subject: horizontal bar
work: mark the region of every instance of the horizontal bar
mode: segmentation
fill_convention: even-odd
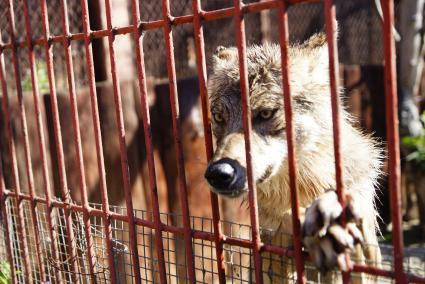
[[[162,20],[148,21],[141,21],[139,24],[139,30],[141,34],[144,31],[163,28],[164,24],[170,24],[175,26],[194,22],[195,15],[185,15],[183,16],[171,17],[169,21]],[[84,33],[76,33],[74,34],[61,35],[53,36],[49,36],[47,40],[43,37],[31,41],[31,45],[43,46],[47,44],[62,43],[65,41],[82,41],[86,38]],[[201,11],[200,16],[202,21],[213,21],[233,17],[235,12],[234,7],[210,11]],[[271,0],[267,1],[245,4],[241,10],[244,14],[260,12],[264,10],[276,9],[279,4],[280,0]],[[133,32],[134,27],[130,24],[129,26],[117,27],[112,28],[111,30],[107,29],[93,31],[89,31],[89,37],[92,39],[96,39],[106,37],[112,33],[114,35],[125,35]],[[25,41],[17,41],[14,46],[10,41],[9,43],[0,44],[0,49],[12,49],[13,46],[20,48],[27,48],[29,44]],[[290,5],[302,3],[312,3],[321,2],[318,0],[286,0],[287,4]]]
[[[40,197],[5,190],[4,195],[17,198],[18,203],[22,200],[27,200],[44,204],[49,207],[58,207],[88,214],[92,216],[106,217],[126,222],[130,221],[128,216],[112,212],[105,212],[96,208],[92,208],[88,206],[82,206],[59,201],[52,201],[49,206],[49,201]],[[65,41],[84,40],[87,34],[81,33],[55,36],[50,36],[47,38],[42,38],[28,42],[20,42],[0,44],[0,49],[26,48],[36,45],[45,46],[54,43],[64,43]],[[140,34],[144,31],[162,28],[166,25],[180,25],[195,22],[195,15],[184,15],[186,16],[173,17],[169,16],[169,19],[158,20],[147,22],[139,22],[138,27]],[[235,16],[235,7],[211,11],[200,11],[199,14],[200,21],[212,21]],[[89,31],[89,35],[90,39],[107,37],[113,35],[124,35],[134,32],[134,25],[115,28],[110,28],[105,30]],[[264,10],[277,8],[280,1],[272,0],[244,5],[239,9],[242,14],[258,12]],[[394,271],[386,270],[370,266],[354,264],[353,272],[362,272],[385,277],[394,278],[397,276]],[[294,257],[294,250],[271,245],[260,243],[260,250],[273,253],[284,256]],[[223,236],[222,243],[254,249],[251,241],[232,237]],[[213,233],[191,230],[193,238],[207,240],[213,242],[217,239]],[[185,229],[176,226],[159,223],[163,231],[184,235]],[[156,228],[154,222],[140,218],[134,217],[135,224],[153,229]],[[405,275],[409,281],[418,283],[425,281],[425,278],[414,275]],[[286,3],[291,4],[318,2],[317,0],[287,0]],[[309,258],[304,255],[303,258]]]
[[[352,272],[360,272],[394,279],[395,275],[394,271],[360,264],[354,264],[353,267]],[[74,204],[65,204],[65,202],[57,201],[52,201],[52,206],[60,208],[65,208],[67,205],[70,210],[78,212],[82,212],[86,209],[90,216],[103,217],[104,213],[102,210],[91,207],[87,209],[82,206]],[[295,255],[293,248],[284,248],[279,246],[261,243],[260,251],[273,253],[278,255],[293,258]],[[224,236],[223,243],[230,245],[252,249],[252,244],[250,240],[242,239],[228,236]],[[195,239],[199,239],[213,242],[215,241],[215,237],[214,233],[196,230],[192,230],[192,237]],[[184,228],[176,226],[161,223],[161,231],[182,235],[184,235]],[[10,197],[28,201],[31,197],[27,194],[20,194],[18,198],[17,198],[16,193],[6,188],[4,191],[5,198]],[[146,220],[135,216],[135,224],[152,229],[155,229],[155,225],[153,221]],[[128,222],[128,216],[113,212],[110,212],[107,217],[111,219],[126,222]],[[414,275],[408,275],[409,281],[415,283],[422,283],[425,281],[425,277]],[[46,200],[35,196],[34,201],[42,204],[46,204]],[[309,256],[305,252],[303,255],[304,261],[309,261]]]
[[[396,276],[395,275],[394,271],[386,270],[371,266],[359,264],[354,264],[352,271],[355,272],[360,272],[367,273],[373,275],[391,278],[393,278]]]

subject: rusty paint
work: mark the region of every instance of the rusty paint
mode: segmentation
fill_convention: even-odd
[[[245,27],[243,18],[242,7],[243,5],[240,0],[234,0],[235,11],[234,14],[235,30],[239,62],[240,85],[242,109],[242,119],[244,134],[247,171],[248,195],[250,215],[252,236],[252,245],[254,253],[254,257],[255,277],[256,283],[262,283],[263,279],[262,270],[262,261],[260,252],[261,246],[261,240],[259,230],[259,223],[258,212],[257,195],[255,182],[253,176],[252,166],[253,164],[251,150],[251,138],[252,128],[251,113],[249,101],[249,94],[248,73],[246,61],[246,42]]]
[[[6,216],[5,201],[8,197],[15,198],[18,205],[18,227],[19,241],[23,251],[25,273],[29,276],[26,281],[31,282],[31,268],[23,218],[22,200],[29,201],[34,209],[35,203],[46,204],[49,213],[53,207],[65,209],[68,232],[72,233],[70,212],[83,212],[86,238],[91,249],[90,216],[103,217],[110,275],[116,275],[112,252],[112,241],[111,220],[118,220],[129,223],[132,265],[136,282],[141,282],[137,249],[136,226],[144,226],[155,230],[158,236],[167,231],[184,237],[185,243],[189,283],[195,280],[192,238],[215,242],[219,279],[220,283],[225,283],[223,244],[251,248],[254,252],[255,277],[258,284],[262,281],[261,262],[261,252],[270,252],[278,255],[295,258],[298,282],[304,284],[303,263],[310,258],[302,252],[299,238],[294,238],[294,249],[262,244],[260,239],[255,185],[252,174],[251,130],[246,61],[245,27],[243,21],[244,14],[279,8],[279,21],[285,108],[285,118],[287,122],[288,151],[294,236],[300,235],[298,199],[296,187],[296,162],[293,133],[287,50],[288,45],[287,6],[307,2],[319,2],[308,0],[272,0],[243,4],[238,0],[234,0],[234,7],[210,11],[202,11],[200,0],[192,0],[193,15],[171,17],[168,0],[162,0],[163,18],[148,22],[140,22],[138,1],[132,0],[132,25],[122,27],[112,27],[112,6],[110,0],[105,0],[107,25],[106,29],[95,31],[90,30],[86,0],[82,0],[84,32],[70,35],[66,1],[62,0],[62,35],[50,36],[48,26],[46,0],[40,0],[43,29],[43,38],[31,39],[28,9],[24,3],[24,15],[26,22],[26,40],[19,43],[15,39],[13,3],[9,0],[9,22],[11,33],[11,42],[0,45],[0,78],[3,96],[3,108],[13,175],[13,190],[6,189],[2,178],[0,184],[2,214]],[[241,75],[241,89],[243,108],[243,118],[249,190],[250,213],[252,228],[252,241],[226,236],[221,232],[218,200],[215,194],[211,193],[214,233],[192,230],[190,225],[183,155],[182,151],[172,36],[172,25],[194,24],[198,74],[202,104],[207,160],[211,159],[213,152],[211,128],[209,122],[206,65],[202,21],[213,21],[234,16]],[[183,227],[161,224],[160,217],[147,96],[143,48],[141,40],[142,30],[163,29],[165,38],[174,139],[178,163],[179,197],[183,215]],[[123,116],[114,49],[115,36],[133,33],[135,43],[143,125],[145,136],[153,210],[153,222],[134,216],[131,198]],[[425,281],[424,277],[407,275],[403,268],[403,245],[400,208],[400,177],[397,105],[395,71],[395,49],[391,31],[394,9],[392,1],[382,1],[384,16],[384,33],[386,66],[387,125],[392,217],[394,227],[393,238],[395,271],[355,263],[352,270],[395,279],[397,283],[413,282],[418,283]],[[92,38],[108,38],[117,123],[119,134],[121,165],[127,209],[126,215],[110,212],[109,208],[100,125],[93,69]],[[91,208],[88,203],[83,157],[71,53],[71,41],[84,40],[90,92],[102,201],[102,210]],[[57,104],[51,44],[62,43],[64,47],[74,135],[83,205],[71,204],[66,193],[67,185]],[[56,148],[58,153],[60,182],[63,201],[51,198],[41,117],[39,113],[38,90],[34,66],[35,59],[33,49],[36,44],[45,48],[53,115]],[[17,52],[18,48],[27,49],[29,58],[40,150],[41,154],[45,196],[41,197],[35,195],[25,110],[22,99],[22,89],[19,76],[20,67]],[[344,207],[344,192],[339,122],[338,67],[335,33],[335,10],[331,1],[325,0],[325,16],[329,50],[330,78],[335,156],[336,181],[339,200]],[[29,194],[21,192],[20,188],[15,147],[12,133],[4,68],[3,52],[6,48],[11,50],[19,105],[19,114],[23,131],[26,172],[29,183]],[[161,283],[167,283],[162,238],[156,238],[157,253]],[[90,273],[94,276],[93,251],[89,248]],[[50,219],[49,225],[50,235],[54,237],[55,232]],[[75,245],[71,242],[69,254],[75,255]],[[9,246],[7,250],[10,262],[14,258]],[[42,281],[45,276],[38,256]],[[32,222],[38,223],[32,210]],[[349,274],[344,274],[344,281],[348,282]],[[55,255],[56,245],[52,244],[52,250]],[[77,270],[75,262],[71,269]],[[117,282],[113,276],[112,283]]]
[[[299,206],[299,202],[296,173],[295,140],[293,121],[293,116],[291,95],[290,84],[288,46],[289,39],[288,28],[288,22],[287,7],[282,1],[279,13],[279,31],[280,37],[281,59],[283,94],[285,112],[286,130],[288,153],[288,166],[290,181],[291,204],[292,216],[293,233],[296,237],[301,235],[301,230]],[[302,247],[301,238],[294,237],[293,240],[294,244],[297,279],[298,284],[305,283],[304,266],[302,256]]]
[[[395,45],[392,28],[394,25],[394,5],[393,1],[381,1],[383,13],[383,27],[384,49],[385,71],[385,86],[386,108],[386,114],[387,118],[386,122],[387,132],[388,156],[389,185],[390,195],[391,217],[393,229],[392,230],[392,237],[395,277],[396,283],[407,283],[406,275],[403,269],[403,240],[401,216],[401,201],[400,162],[398,120],[398,111],[396,77]]]

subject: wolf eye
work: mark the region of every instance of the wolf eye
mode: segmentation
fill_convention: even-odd
[[[274,112],[273,110],[262,110],[261,112],[260,110],[259,117],[265,120],[267,120],[271,118]]]
[[[222,114],[218,113],[214,113],[212,114],[213,116],[213,120],[217,123],[222,123],[224,120],[224,118]]]

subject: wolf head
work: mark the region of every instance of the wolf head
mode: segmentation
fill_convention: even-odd
[[[205,176],[213,191],[231,197],[236,197],[247,191],[245,147],[243,131],[238,54],[237,49],[233,47],[227,48],[219,47],[213,57],[213,69],[209,79],[208,86],[213,131],[217,144],[214,156],[207,168]],[[287,163],[287,156],[286,125],[284,115],[284,107],[281,66],[280,46],[273,44],[260,45],[247,48],[247,61],[249,88],[249,101],[252,124],[252,138],[253,176],[257,185],[262,185],[283,171]],[[320,151],[318,144],[323,129],[329,129],[331,125],[331,116],[328,71],[328,51],[324,34],[316,34],[304,43],[289,48],[291,97],[292,96],[297,157],[301,160],[310,151]]]

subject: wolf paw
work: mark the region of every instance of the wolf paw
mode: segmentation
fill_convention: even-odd
[[[346,227],[339,226],[339,220],[343,210],[334,191],[328,191],[317,198],[306,211],[305,220],[302,227],[303,237],[303,242],[309,253],[315,265],[324,273],[338,266],[341,270],[346,271],[352,268],[350,263],[346,257],[346,253],[353,249],[357,243],[363,243],[363,236],[357,225],[362,220],[361,212],[352,197],[347,195],[346,201],[347,205],[346,210]]]

